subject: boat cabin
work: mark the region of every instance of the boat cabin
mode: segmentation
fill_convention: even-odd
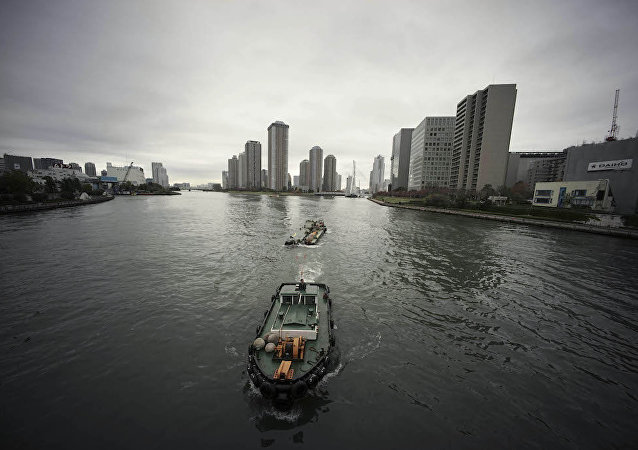
[[[298,285],[283,285],[279,294],[279,304],[275,306],[276,313],[276,317],[272,325],[271,332],[277,333],[281,339],[285,339],[289,337],[302,337],[307,340],[316,340],[319,320],[319,288],[315,285]]]

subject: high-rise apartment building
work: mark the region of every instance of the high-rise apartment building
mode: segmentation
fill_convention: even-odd
[[[152,178],[153,182],[160,185],[165,188],[169,188],[169,181],[166,169],[163,167],[163,163],[159,162],[152,162]]]
[[[262,172],[261,165],[261,144],[257,141],[247,141],[245,145],[246,161],[247,170],[246,175],[246,187],[249,189],[261,189],[261,176]]]
[[[509,154],[505,187],[511,187],[518,182],[523,182],[527,185],[529,189],[533,189],[536,182],[551,182],[563,180],[567,151],[555,152],[540,152],[509,152]]]
[[[261,172],[261,187],[265,189],[266,188],[268,187],[268,173],[267,169],[262,169]]]
[[[342,176],[341,174],[337,174],[337,179],[336,184],[335,191],[339,191],[341,190],[342,182]]]
[[[62,165],[64,160],[53,158],[33,158],[33,164],[35,170],[45,170],[57,164]]]
[[[510,140],[517,91],[515,84],[501,84],[499,85],[490,85],[483,90],[479,90],[475,94],[467,96],[457,104],[456,118],[450,180],[450,188],[478,191],[488,184],[495,188],[505,184]]]
[[[247,153],[243,152],[238,155],[238,179],[237,177],[238,188],[242,189],[246,189],[247,175],[247,159],[246,154]]]
[[[411,146],[413,128],[401,128],[399,132],[393,137],[393,146],[391,160],[391,172],[390,177],[392,190],[396,190],[401,188],[407,190],[410,164]]]
[[[90,162],[86,162],[85,165],[85,174],[92,177],[95,177],[97,172],[96,171],[96,167],[94,163]]]
[[[322,172],[323,152],[322,148],[318,146],[315,146],[310,149],[309,156],[310,172],[309,189],[315,192],[319,192],[321,189]]]
[[[227,188],[228,190],[228,171],[222,171],[222,189],[226,190]]]
[[[444,188],[449,187],[450,167],[453,150],[455,116],[441,116],[439,117],[426,117],[412,132],[408,181],[408,190],[420,190],[426,187],[440,187]]]
[[[324,161],[323,177],[323,181],[322,190],[325,192],[332,192],[336,190],[337,175],[336,168],[336,159],[334,155],[327,155]]]
[[[276,191],[281,191],[287,189],[288,160],[289,125],[277,120],[268,127],[268,172],[269,180],[268,187]]]
[[[236,155],[232,155],[234,156],[228,160],[228,189],[237,189],[239,185],[238,184],[238,180],[239,162]]]
[[[310,164],[308,159],[305,159],[300,162],[299,185],[300,189],[307,191],[309,188],[311,175],[310,174]]]
[[[384,163],[384,156],[378,155],[373,162],[373,169],[370,173],[369,189],[370,193],[375,193],[383,190],[385,168]]]

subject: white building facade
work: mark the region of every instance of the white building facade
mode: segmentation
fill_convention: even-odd
[[[445,188],[449,187],[450,168],[453,151],[455,116],[435,116],[426,118],[411,132],[411,141],[410,158],[407,190],[421,190],[427,187],[438,187]]]

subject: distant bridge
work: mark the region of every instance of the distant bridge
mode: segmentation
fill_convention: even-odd
[[[343,192],[317,192],[313,194],[316,196],[345,196],[345,193]]]

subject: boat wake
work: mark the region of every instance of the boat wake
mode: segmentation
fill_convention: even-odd
[[[346,359],[348,362],[365,358],[371,354],[375,351],[380,348],[382,337],[379,331],[374,338],[366,343],[352,347],[346,356]]]

